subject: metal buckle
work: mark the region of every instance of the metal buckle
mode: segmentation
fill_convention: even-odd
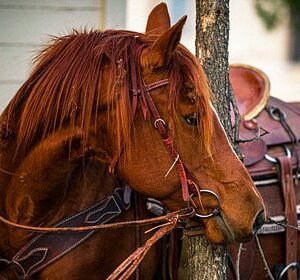
[[[293,268],[297,268],[299,273],[300,271],[300,267],[298,262],[293,262],[289,264],[281,271],[281,272],[278,279],[281,280],[284,275],[286,274],[289,269]]]
[[[273,163],[278,163],[278,160],[274,157],[267,154],[265,154],[265,159]],[[287,145],[284,145],[285,151],[288,158],[291,158],[291,151]]]
[[[287,117],[285,112],[282,111],[278,108],[271,106],[269,106],[268,111],[271,117],[275,120],[279,122],[283,120],[286,120]]]
[[[166,126],[166,124],[164,120],[160,118],[159,118],[155,120],[154,123],[155,128],[157,129],[157,123],[160,122],[165,126]]]
[[[147,198],[146,206],[148,211],[149,211],[157,216],[162,216],[167,214],[168,212],[167,208],[158,200],[153,198]]]
[[[199,190],[200,194],[203,193],[207,193],[215,197],[218,203],[218,206],[212,210],[212,212],[208,214],[202,214],[196,213],[195,215],[196,217],[204,219],[212,217],[217,215],[220,214],[220,200],[217,194],[214,192],[210,190]],[[191,200],[195,194],[192,194],[190,197]]]
[[[122,205],[122,206],[126,211],[130,208],[131,204],[131,195],[132,191],[130,187],[127,185],[126,184],[123,188],[119,187],[118,186],[115,190],[114,188],[113,196],[118,199],[117,203],[120,207]],[[121,202],[121,205],[120,204]]]
[[[131,94],[129,95],[133,96],[137,96],[142,92],[140,90],[136,90],[132,89],[130,90]]]

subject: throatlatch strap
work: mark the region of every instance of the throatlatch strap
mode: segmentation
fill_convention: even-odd
[[[297,227],[297,218],[296,203],[296,199],[293,181],[292,166],[291,158],[286,156],[277,157],[280,166],[281,184],[283,192],[285,209],[285,215],[287,220],[290,225]],[[297,241],[297,231],[289,227],[286,227],[286,265],[289,265],[290,263],[297,262],[297,248],[298,250]],[[290,268],[287,273],[289,280],[297,280],[297,268]]]
[[[15,273],[19,279],[24,279],[43,269],[54,262],[59,259],[78,246],[93,235],[97,230],[90,230],[92,231],[76,232],[58,232],[39,234],[23,247],[13,258],[8,264],[8,265]],[[127,208],[123,201],[123,190],[117,188],[112,194],[100,202],[85,210],[58,223],[55,227],[71,227],[100,225],[108,222],[120,215]]]

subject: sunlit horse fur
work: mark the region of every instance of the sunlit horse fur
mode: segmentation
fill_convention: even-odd
[[[165,177],[173,162],[150,117],[145,120],[139,107],[132,126],[131,124],[130,77],[128,58],[133,54],[132,45],[139,44],[143,48],[140,58],[140,66],[145,84],[168,77],[171,84],[155,89],[151,94],[158,109],[173,135],[175,147],[200,188],[214,191],[220,197],[221,215],[202,221],[208,240],[215,243],[240,242],[253,235],[253,225],[258,214],[264,209],[262,201],[243,165],[234,153],[210,103],[210,91],[203,71],[196,58],[179,43],[186,16],[170,28],[170,20],[165,4],[159,4],[149,16],[145,34],[126,31],[75,31],[70,35],[54,39],[37,57],[32,73],[1,115],[0,169],[0,213],[12,221],[33,226],[49,226],[99,201],[125,182],[140,195],[139,209],[141,218],[151,216],[145,209],[144,197],[153,197],[160,200],[171,210],[177,210],[187,206],[182,197],[179,178],[175,168]],[[136,248],[135,229],[127,228],[99,232],[70,253],[39,273],[35,279],[88,279],[103,279]],[[35,234],[0,225],[0,256],[9,259]],[[148,255],[140,269],[142,279],[151,279],[158,266],[160,252],[159,243]],[[125,146],[113,174],[108,172],[108,167],[115,153],[121,149],[121,141]],[[206,212],[215,207],[216,200],[203,194],[202,201]],[[132,220],[137,217],[131,209],[117,220]],[[196,116],[193,124],[186,122],[186,116]],[[140,230],[143,242],[149,237]],[[199,212],[204,211],[195,199]]]

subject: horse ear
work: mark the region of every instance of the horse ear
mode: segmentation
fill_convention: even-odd
[[[180,41],[183,27],[186,21],[187,17],[188,16],[184,16],[173,26],[159,36],[155,42],[149,47],[144,50],[141,56],[141,63],[144,73],[151,73],[153,69],[161,68],[168,64],[174,52]]]
[[[160,4],[153,8],[151,12],[148,17],[146,29],[146,34],[149,33],[156,34],[160,34],[164,32],[170,28],[170,17],[168,11],[167,5],[164,3],[160,3]]]

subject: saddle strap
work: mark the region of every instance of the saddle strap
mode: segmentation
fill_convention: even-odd
[[[296,203],[296,199],[293,181],[292,165],[291,158],[287,156],[281,156],[277,158],[280,166],[281,184],[283,192],[285,211],[286,218],[289,224],[297,227],[297,218]],[[297,231],[289,227],[286,227],[286,263],[287,267],[290,263],[297,262],[297,248],[298,250],[297,241]],[[288,280],[297,280],[297,268],[293,268],[288,270]]]
[[[81,244],[95,233],[96,229],[91,231],[75,232],[58,232],[38,234],[31,240],[15,255],[11,261],[7,261],[8,270],[13,271],[18,279],[25,279],[40,271],[62,257]],[[124,199],[124,193],[123,189],[117,188],[113,193],[101,201],[91,207],[84,210],[77,214],[67,218],[56,225],[55,227],[61,227],[90,226],[104,224],[115,218],[128,208]]]

